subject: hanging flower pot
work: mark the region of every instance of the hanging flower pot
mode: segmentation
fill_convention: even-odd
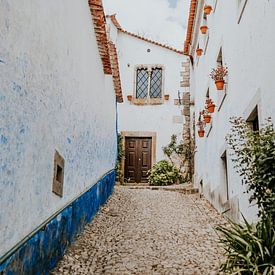
[[[219,66],[217,68],[213,68],[210,74],[210,76],[215,82],[217,90],[222,90],[224,89],[224,85],[225,83],[224,78],[228,73],[227,67]]]
[[[207,16],[208,15],[212,12],[212,7],[209,5],[205,5],[204,8],[204,12]]]
[[[196,49],[197,56],[201,56],[203,52],[203,49],[199,48]]]
[[[207,111],[210,113],[214,113],[215,109],[215,104],[213,103],[209,103],[207,106]]]
[[[225,84],[224,80],[216,80],[215,82],[217,90],[224,90],[224,82]]]
[[[210,123],[211,119],[211,115],[207,114],[204,114],[204,119],[205,123]]]
[[[164,95],[164,99],[167,100],[169,100],[169,94],[165,94],[167,95]]]
[[[204,137],[205,131],[203,129],[199,129],[201,130],[198,130],[198,135],[200,138]]]
[[[127,95],[127,97],[128,101],[132,101],[132,97],[133,99],[132,95]]]
[[[200,29],[202,34],[206,34],[206,33],[208,29],[209,28],[205,25],[201,26]]]

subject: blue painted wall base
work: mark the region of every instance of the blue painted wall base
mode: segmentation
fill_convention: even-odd
[[[50,270],[54,268],[64,253],[66,248],[74,241],[77,235],[83,231],[85,225],[90,222],[99,209],[102,204],[104,204],[113,191],[115,182],[115,171],[112,171],[104,176],[100,181],[84,194],[77,199],[54,217],[42,228],[34,234],[7,259],[0,263],[0,274],[6,274],[10,275],[15,274],[48,274]]]

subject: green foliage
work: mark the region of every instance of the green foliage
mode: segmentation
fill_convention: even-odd
[[[247,193],[251,194],[250,202],[255,201],[259,208],[259,215],[262,216],[272,213],[275,218],[275,207],[275,134],[272,123],[269,119],[266,125],[258,131],[253,131],[245,121],[241,118],[232,118],[231,122],[233,125],[231,133],[227,136],[228,143],[234,152],[232,159],[235,165],[235,168],[242,178],[242,182],[247,186]]]
[[[275,135],[273,125],[269,119],[266,125],[258,131],[253,131],[245,121],[241,118],[232,118],[231,122],[233,125],[231,132],[227,138],[228,143],[233,151],[232,158],[236,169],[242,178],[242,182],[247,186],[247,192],[251,195],[250,202],[255,201],[259,209],[259,214],[260,220],[256,225],[250,224],[243,218],[245,223],[242,225],[230,222],[230,227],[217,226],[217,231],[221,233],[220,240],[225,247],[227,260],[221,265],[221,270],[229,274],[275,274],[275,225],[274,221],[275,201]]]
[[[269,274],[267,275],[275,274],[275,234],[274,223],[271,217],[261,220],[257,225],[250,225],[244,218],[245,224],[241,225],[230,221],[230,227],[218,227],[217,229],[221,234],[220,241],[225,247],[226,251],[225,255],[228,259],[221,266],[221,271],[225,272],[225,274]]]
[[[121,183],[123,183],[123,174],[121,168],[121,164],[123,156],[123,144],[122,146],[123,138],[122,136],[119,132],[118,136],[117,145],[117,154],[116,167],[116,171],[117,179],[115,179]]]
[[[181,175],[179,171],[174,165],[170,163],[166,160],[161,160],[152,167],[148,172],[149,175],[148,180],[151,186],[152,185],[159,185],[157,186],[170,185],[176,183],[177,181],[181,179]]]
[[[189,145],[183,144],[183,142],[180,142],[178,145],[177,137],[174,133],[171,137],[171,139],[170,143],[162,148],[164,153],[169,159],[171,162],[171,163],[175,165],[175,157],[179,159],[180,161],[180,168],[181,168],[186,160],[190,160],[192,156],[191,154],[191,150]]]

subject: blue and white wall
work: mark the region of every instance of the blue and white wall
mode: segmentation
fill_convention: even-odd
[[[0,7],[0,201],[0,259],[29,234],[50,217],[100,181],[104,174],[114,169],[116,156],[116,101],[111,76],[104,75],[93,26],[92,18],[87,0],[50,0],[44,1],[22,0],[0,0]],[[54,155],[56,149],[65,159],[64,193],[62,199],[52,192],[52,187],[54,168]]]

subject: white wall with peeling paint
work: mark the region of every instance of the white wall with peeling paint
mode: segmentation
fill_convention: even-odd
[[[116,155],[116,121],[115,98],[111,76],[105,76],[98,50],[91,16],[87,0],[50,0],[44,1],[22,0],[0,0],[0,237],[0,257],[49,217],[86,189],[96,183],[103,174],[114,168]],[[59,151],[65,159],[64,197],[60,198],[52,193],[53,165],[55,149]]]
[[[194,65],[191,71],[191,88],[192,96],[195,101],[195,113],[197,122],[199,113],[204,107],[208,87],[210,95],[217,107],[215,112],[212,116],[212,127],[206,127],[206,137],[199,139],[196,128],[195,183],[198,187],[203,181],[203,193],[220,212],[224,211],[236,218],[236,211],[239,211],[251,220],[256,218],[257,209],[248,203],[249,195],[244,193],[247,188],[241,184],[241,179],[234,168],[228,152],[228,172],[229,198],[227,202],[221,156],[227,148],[225,138],[230,130],[229,118],[233,116],[240,116],[247,119],[257,104],[260,125],[264,124],[266,118],[271,117],[275,123],[275,99],[274,95],[275,85],[274,71],[275,61],[273,53],[275,44],[273,27],[274,23],[275,1],[217,1],[209,1],[214,10],[207,18],[207,22],[203,21],[202,14],[203,1],[199,3],[196,25],[191,48],[191,53],[194,57]],[[226,97],[223,91],[217,91],[214,82],[209,76],[211,69],[217,66],[216,62],[220,48],[222,47],[224,65],[228,67],[229,74],[227,78]],[[207,24],[209,29],[206,35],[200,34],[199,27],[203,24]],[[202,57],[197,57],[195,51],[199,44],[204,51]],[[224,100],[221,105],[223,96]]]
[[[182,138],[183,117],[181,111],[183,106],[176,106],[173,101],[178,99],[178,91],[182,97],[183,89],[180,84],[181,80],[182,62],[186,60],[186,57],[182,55],[167,49],[142,40],[118,31],[109,19],[110,29],[110,38],[116,44],[118,55],[124,101],[123,103],[118,105],[118,127],[119,131],[142,132],[155,132],[157,136],[156,153],[156,161],[166,159],[161,148],[170,142],[171,135],[176,134],[180,141]],[[170,96],[168,101],[164,100],[162,104],[158,105],[148,105],[138,106],[127,100],[127,95],[135,95],[135,67],[142,64],[145,65],[159,65],[163,66],[163,79],[164,83],[163,90],[163,94],[167,94]],[[175,121],[178,119],[177,124]]]

